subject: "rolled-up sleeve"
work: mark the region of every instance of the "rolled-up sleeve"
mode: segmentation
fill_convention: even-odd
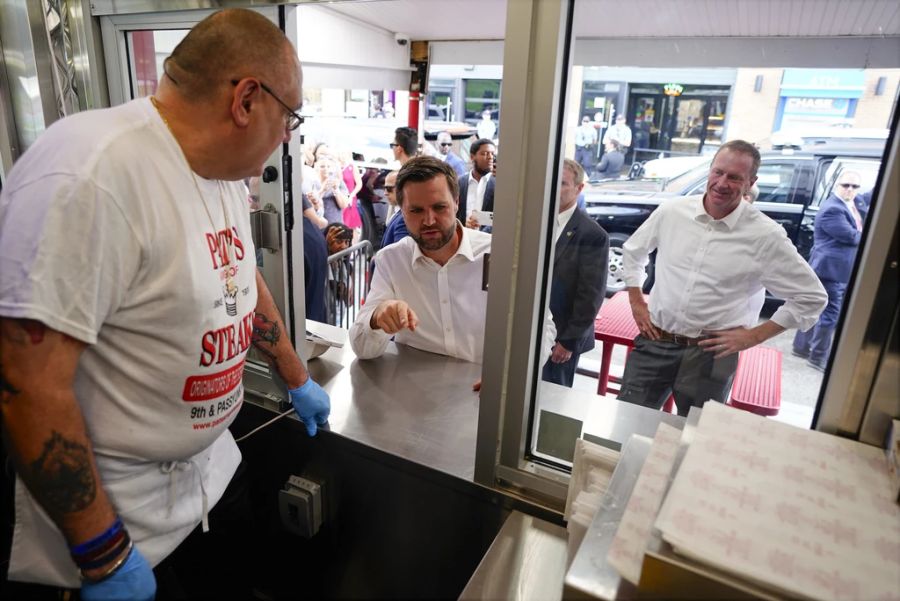
[[[645,267],[649,260],[649,255],[657,246],[660,217],[661,210],[657,208],[647,219],[629,238],[623,245],[622,249],[623,257],[623,278],[627,287],[642,287],[645,276]]]
[[[370,323],[371,317],[378,305],[382,301],[397,298],[390,283],[387,269],[383,266],[375,269],[370,290],[356,320],[350,329],[349,336],[351,348],[357,357],[361,359],[375,358],[382,355],[386,349],[391,337],[382,330],[375,330],[371,328]]]
[[[828,298],[827,293],[813,270],[799,254],[791,241],[784,235],[771,243],[762,257],[766,260],[762,282],[767,289],[777,298],[783,299],[785,303],[772,315],[771,320],[786,329],[796,328],[802,330],[807,330],[814,325],[827,304]]]

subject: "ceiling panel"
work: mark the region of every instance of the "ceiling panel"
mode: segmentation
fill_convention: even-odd
[[[896,0],[630,0],[576,0],[575,34],[579,38],[690,37],[773,37],[900,36],[900,2]],[[514,3],[522,0],[345,0],[322,4],[330,9],[386,30],[406,34],[415,40],[448,40],[503,39],[507,2]]]

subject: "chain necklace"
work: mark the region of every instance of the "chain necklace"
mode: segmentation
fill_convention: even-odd
[[[234,238],[234,233],[231,227],[223,196],[221,180],[217,180],[217,188],[227,231],[225,241],[225,268],[226,297],[236,302],[237,286],[234,281],[233,276],[234,266],[231,261],[231,256],[236,256]],[[188,161],[186,156],[178,143],[170,124],[162,112],[158,101],[154,96],[150,96],[150,101],[176,142],[190,174],[196,191],[201,200],[204,209],[210,222],[213,232],[216,236],[218,245],[218,238],[216,226],[201,190],[195,174]]]

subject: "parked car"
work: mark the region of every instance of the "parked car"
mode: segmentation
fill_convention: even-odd
[[[760,193],[756,206],[783,226],[803,257],[808,258],[813,239],[813,222],[819,206],[830,192],[840,172],[847,169],[859,172],[862,177],[862,192],[871,189],[875,183],[884,148],[876,146],[851,146],[843,150],[832,147],[811,152],[763,152],[757,183]],[[622,246],[627,239],[661,203],[685,196],[705,193],[710,165],[708,161],[671,180],[638,180],[602,182],[585,189],[586,211],[610,234],[609,273],[606,292],[611,295],[625,288],[622,271]],[[649,289],[653,281],[653,266],[651,262],[645,289]]]

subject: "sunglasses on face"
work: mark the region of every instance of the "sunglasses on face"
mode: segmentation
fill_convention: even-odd
[[[860,188],[860,184],[842,183],[838,184],[838,185],[846,189],[856,189]]]
[[[440,143],[440,146],[444,147],[448,147],[452,146],[452,143]]]
[[[399,146],[399,144],[395,143],[391,143],[390,142],[389,147],[393,149],[394,148]]]
[[[393,192],[395,188],[395,186],[389,185],[385,185],[383,189],[387,192]]]

